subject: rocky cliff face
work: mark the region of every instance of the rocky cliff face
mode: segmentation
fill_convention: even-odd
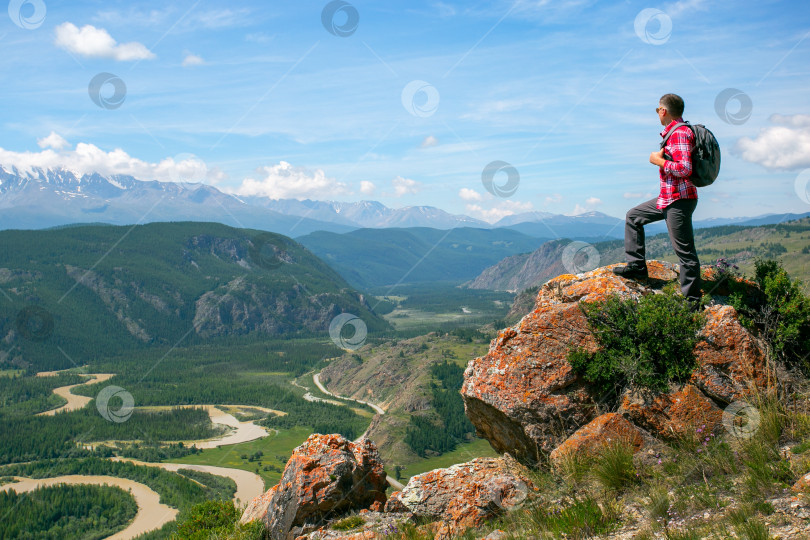
[[[764,388],[777,383],[774,373],[768,369],[764,345],[742,327],[732,306],[718,305],[706,308],[707,321],[695,350],[699,367],[693,374],[690,381],[665,393],[629,392],[621,398],[618,410],[609,411],[606,403],[575,373],[566,358],[570,347],[582,347],[593,352],[597,346],[578,303],[600,301],[613,294],[632,299],[659,292],[664,284],[677,278],[676,266],[651,260],[648,264],[650,279],[647,285],[615,276],[609,266],[579,275],[563,274],[547,282],[537,294],[534,310],[523,317],[516,326],[504,329],[492,343],[488,354],[469,362],[462,391],[467,415],[478,430],[498,452],[509,452],[524,463],[533,464],[544,460],[571,437],[583,429],[588,433],[613,433],[620,426],[635,441],[652,438],[671,439],[705,424],[708,430],[715,430],[721,425],[724,406],[743,397],[755,387]],[[623,422],[600,417],[607,412],[619,413]],[[616,429],[604,429],[607,424]]]

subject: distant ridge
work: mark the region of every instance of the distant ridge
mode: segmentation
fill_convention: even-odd
[[[452,214],[433,206],[410,206],[394,209],[376,201],[345,202],[236,196],[206,184],[165,182],[138,179],[125,175],[83,174],[65,169],[33,169],[25,171],[0,165],[0,229],[41,229],[77,223],[123,225],[184,220],[220,223],[239,228],[252,228],[298,237],[317,231],[343,233],[362,228],[392,228],[425,227],[446,230],[462,227],[485,229],[507,228],[537,238],[613,239],[623,237],[623,219],[592,210],[574,216],[540,211],[526,212],[507,216],[493,224],[461,214]],[[753,217],[717,218],[695,222],[695,228],[732,224],[749,225],[769,224],[810,215],[806,214],[773,214]],[[649,225],[648,233],[665,232],[664,223]]]

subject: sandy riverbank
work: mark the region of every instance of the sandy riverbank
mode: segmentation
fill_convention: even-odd
[[[92,399],[91,397],[81,396],[72,394],[71,391],[74,387],[101,382],[105,382],[111,378],[116,374],[81,374],[90,378],[82,383],[55,388],[52,392],[68,401],[61,407],[37,414],[43,416],[52,416],[63,411],[72,411],[84,408]],[[56,376],[60,372],[41,372],[36,374],[39,377]]]
[[[18,493],[32,491],[38,487],[65,484],[75,485],[82,484],[114,486],[130,492],[139,507],[135,518],[128,527],[105,540],[128,540],[150,531],[158,529],[176,518],[178,510],[160,503],[160,495],[147,486],[128,479],[106,476],[67,475],[52,478],[32,479],[21,477],[16,477],[18,482],[6,485],[0,487],[0,491],[12,490]]]
[[[187,469],[204,472],[233,479],[236,484],[237,488],[233,498],[235,503],[244,505],[248,503],[254,498],[264,493],[264,481],[259,475],[245,470],[223,467],[204,465],[197,465],[173,463],[160,463],[144,462],[127,458],[112,458],[113,461],[125,461],[141,466],[158,467],[170,471],[175,472],[180,469]]]

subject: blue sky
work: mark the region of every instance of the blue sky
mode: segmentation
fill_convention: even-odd
[[[810,61],[810,11],[805,2],[684,0],[669,3],[518,0],[467,2],[286,2],[179,0],[168,4],[155,2],[12,0],[0,19],[2,129],[0,133],[0,165],[21,167],[58,166],[169,181],[204,181],[233,193],[348,201],[376,199],[390,206],[429,205],[491,221],[509,214],[532,210],[571,214],[591,209],[622,217],[627,209],[658,193],[657,171],[647,160],[660,139],[655,107],[661,94],[674,91],[686,99],[686,119],[707,125],[717,135],[724,153],[721,176],[713,186],[701,190],[696,219],[810,211]],[[493,161],[508,162],[520,176],[516,191],[508,197],[489,194],[482,182],[482,171]],[[495,175],[495,186],[507,184],[506,172]]]

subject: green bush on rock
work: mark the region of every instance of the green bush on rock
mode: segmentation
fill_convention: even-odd
[[[671,288],[665,288],[663,294],[648,294],[638,301],[611,296],[607,300],[580,304],[600,349],[593,353],[581,348],[569,350],[568,359],[574,370],[592,384],[604,400],[618,396],[625,387],[632,385],[665,391],[670,381],[682,381],[687,379],[696,366],[693,350],[698,340],[698,332],[706,320],[702,313],[693,313],[687,300]]]

